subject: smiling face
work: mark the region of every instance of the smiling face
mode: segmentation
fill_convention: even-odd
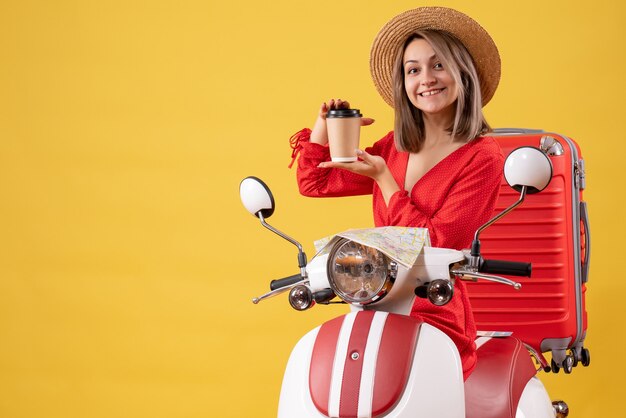
[[[395,115],[394,126],[394,136],[397,149],[415,153],[421,150],[426,139],[426,129],[442,128],[456,140],[469,141],[478,137],[491,129],[483,117],[480,82],[472,57],[465,47],[458,39],[446,32],[434,30],[420,30],[408,36],[403,45],[399,47],[394,58],[393,81],[393,103]]]
[[[405,49],[402,62],[405,88],[408,99],[415,107],[423,112],[424,116],[439,115],[453,118],[455,113],[455,103],[458,97],[457,84],[429,43],[425,39],[417,38],[409,43]]]

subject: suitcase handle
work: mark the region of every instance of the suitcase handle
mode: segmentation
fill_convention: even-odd
[[[544,130],[538,129],[516,128],[497,128],[492,131],[495,134],[501,135],[512,134],[536,134],[545,132]]]
[[[588,212],[587,207],[587,203],[581,200],[580,205],[580,212],[585,234],[585,259],[581,267],[582,273],[582,282],[585,283],[588,281],[589,266],[591,250],[591,240],[589,226]]]

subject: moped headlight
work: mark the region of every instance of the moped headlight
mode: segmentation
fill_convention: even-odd
[[[454,293],[454,289],[452,284],[449,280],[438,279],[431,281],[427,288],[427,297],[430,301],[432,303],[437,306],[442,306],[447,304],[451,300]]]
[[[360,305],[364,305],[375,302],[383,298],[391,289],[397,270],[396,263],[390,260],[386,255],[374,248],[346,239],[341,239],[334,246],[329,255],[327,269],[331,288],[340,298],[349,303]]]

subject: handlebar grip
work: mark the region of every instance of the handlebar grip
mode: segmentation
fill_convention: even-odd
[[[531,263],[507,261],[503,260],[488,260],[484,259],[478,271],[483,273],[500,274],[513,276],[530,277],[532,268]]]
[[[318,291],[313,293],[313,297],[316,302],[322,304],[326,304],[336,296],[333,290],[331,289],[323,289],[325,290]]]
[[[300,274],[296,274],[296,275],[289,276],[281,279],[272,280],[270,283],[270,290],[274,290],[288,286],[292,285],[302,280],[302,276]]]

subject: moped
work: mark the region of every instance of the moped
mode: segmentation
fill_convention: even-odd
[[[300,311],[338,299],[350,307],[351,312],[333,319],[307,333],[295,346],[288,361],[282,384],[278,409],[278,418],[333,417],[418,417],[543,418],[566,417],[570,411],[564,401],[552,402],[537,375],[542,369],[537,355],[520,341],[507,335],[480,335],[476,341],[478,357],[477,367],[464,383],[460,357],[456,346],[444,332],[409,316],[415,297],[421,297],[440,307],[454,298],[454,280],[488,280],[520,289],[521,284],[503,276],[530,276],[530,263],[484,259],[480,251],[480,233],[522,203],[527,195],[542,191],[551,180],[552,170],[550,159],[539,148],[523,147],[511,153],[505,162],[504,174],[508,184],[520,193],[519,199],[477,230],[471,248],[463,251],[429,246],[427,229],[389,227],[347,231],[320,242],[317,254],[310,262],[297,241],[267,223],[275,208],[274,198],[266,183],[255,177],[247,177],[240,183],[240,195],[245,208],[258,218],[263,226],[297,246],[299,274],[272,281],[268,293],[253,299],[254,304],[287,291],[290,305]]]

